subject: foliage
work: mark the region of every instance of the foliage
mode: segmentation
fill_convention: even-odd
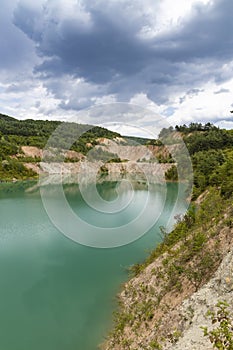
[[[175,162],[174,159],[173,159],[171,154],[169,153],[168,155],[158,154],[157,158],[156,156],[156,161],[158,161],[158,163],[173,163]]]
[[[181,132],[185,134],[191,133],[197,131],[202,131],[217,130],[218,128],[209,122],[204,125],[201,124],[203,123],[197,123],[191,122],[189,126],[187,126],[184,124],[181,126],[176,125],[175,128],[175,130]]]
[[[168,180],[177,181],[178,179],[178,175],[177,168],[174,164],[171,168],[166,171],[165,175],[165,179]]]
[[[184,139],[185,142],[189,152],[192,155],[197,152],[202,151],[206,151],[212,149],[219,150],[221,149],[225,149],[232,146],[233,142],[233,134],[231,131],[222,129],[215,128],[204,132],[195,132],[190,135],[185,136]]]
[[[7,156],[16,154],[18,151],[18,146],[16,144],[12,143],[7,140],[2,136],[2,137],[0,141],[0,158],[1,160],[6,159]]]
[[[214,170],[210,178],[210,184],[218,186],[220,186],[221,190],[221,195],[225,198],[230,198],[233,192],[233,152],[232,150],[225,153],[225,162],[215,169]]]
[[[233,156],[229,157],[229,150],[232,149],[233,141],[233,130],[222,130],[209,123],[203,125],[200,123],[192,123],[188,126],[184,125],[180,126],[165,128],[161,130],[159,137],[167,142],[173,138],[174,143],[178,142],[174,138],[175,132],[180,132],[183,136],[184,141],[191,157],[194,174],[194,182],[193,199],[197,198],[205,189],[208,185],[218,185],[222,187],[221,191],[222,195],[229,198],[233,191],[232,172]],[[166,178],[169,180],[175,180],[178,178],[174,167],[166,173]],[[180,169],[185,172],[186,166],[182,164],[182,160],[178,159],[177,162]],[[187,174],[183,173],[181,177],[187,178]]]
[[[87,143],[96,144],[96,139],[103,137],[109,138],[111,139],[120,135],[107,129],[95,126],[73,123],[62,123],[58,121],[40,120],[34,120],[30,119],[24,120],[19,120],[6,116],[0,114],[0,133],[4,142],[8,142],[18,148],[22,145],[36,146],[42,148],[45,146],[52,133],[53,135],[50,146],[52,147],[57,146],[66,148],[70,141],[74,139],[79,141],[74,142],[71,149],[84,153],[84,154],[88,152],[90,148],[86,145]],[[8,155],[12,154],[10,149],[6,154]],[[56,129],[61,126],[58,131],[56,136]]]
[[[200,151],[195,153],[192,157],[192,161],[194,173],[194,175],[195,197],[205,190],[205,188],[211,184],[211,177],[214,172],[220,166],[225,162],[225,157],[222,150],[218,150],[212,149],[211,150],[205,151]]]
[[[147,141],[146,144],[146,145],[161,146],[163,145],[162,141],[158,139],[151,139]]]
[[[95,126],[72,123],[62,123],[58,121],[40,120],[34,120],[30,119],[24,120],[19,120],[0,113],[0,179],[6,180],[29,178],[36,175],[33,171],[26,169],[22,163],[28,161],[33,163],[41,160],[37,158],[24,157],[21,150],[21,146],[35,146],[39,148],[43,148],[47,145],[51,147],[55,147],[59,149],[71,149],[86,154],[90,151],[91,148],[97,144],[97,139],[103,137],[112,139],[112,138],[121,136],[119,134],[103,128]],[[107,160],[110,158],[117,158],[116,154],[107,154],[104,150],[101,154],[97,152],[99,158],[103,158]],[[50,139],[51,133],[54,136]],[[74,142],[71,140],[77,140]],[[70,142],[72,143],[70,148]]]
[[[214,329],[210,330],[206,327],[202,327],[204,334],[204,336],[208,336],[209,339],[212,344],[213,349],[226,350],[233,350],[233,319],[232,315],[229,310],[229,305],[224,301],[219,301],[216,305],[216,311],[209,310],[207,315],[211,318],[212,324],[218,324]]]
[[[35,173],[31,170],[26,169],[24,165],[20,162],[14,159],[10,159],[6,160],[3,160],[0,164],[0,179],[4,179],[5,180],[10,181],[15,178],[16,179],[20,180],[32,178],[35,176]]]
[[[127,140],[128,144],[129,144],[133,146],[142,145],[147,145],[149,141],[148,140],[147,138],[137,137],[131,136],[127,136],[123,138],[126,140]]]
[[[212,149],[218,150],[227,148],[232,147],[233,141],[233,134],[232,130],[219,129],[219,128],[210,123],[203,125],[200,123],[192,123],[188,126],[185,125],[181,126],[176,125],[175,129],[171,126],[168,128],[163,128],[159,135],[159,140],[165,140],[169,137],[174,139],[174,135],[178,132],[182,134],[184,140],[190,154],[192,155],[197,152],[202,151],[206,151]]]
[[[122,159],[117,156],[114,158],[112,158],[105,162],[108,163],[121,163],[128,162],[128,159]]]

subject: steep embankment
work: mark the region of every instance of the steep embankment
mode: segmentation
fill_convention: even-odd
[[[168,344],[162,349],[167,350],[211,350],[213,348],[208,337],[204,337],[202,328],[199,326],[206,326],[211,331],[215,326],[212,322],[211,318],[206,316],[210,310],[216,310],[216,306],[219,301],[225,301],[229,305],[229,309],[233,310],[233,250],[228,251],[226,246],[226,253],[219,267],[210,281],[206,284],[190,297],[185,300],[181,305],[179,311],[183,320],[183,335],[179,338],[175,344]],[[231,234],[232,236],[232,229]]]
[[[165,234],[164,242],[159,245],[143,265],[134,265],[132,270],[136,276],[126,283],[119,297],[120,303],[119,310],[115,318],[115,328],[103,348],[108,350],[141,349],[148,350],[155,349],[172,350],[206,350],[212,348],[208,337],[204,337],[200,327],[208,325],[211,329],[211,322],[206,316],[207,310],[214,306],[218,300],[227,300],[233,308],[233,224],[232,219],[233,211],[231,198],[227,200],[221,197],[217,188],[206,191],[195,215],[192,209],[186,215],[183,221],[179,222],[175,230],[169,235]]]
[[[179,158],[179,144],[175,138],[182,135],[192,160],[194,185],[193,192],[193,200],[197,199],[183,219],[178,218],[178,226],[168,235],[163,228],[164,240],[152,253],[144,264],[137,264],[131,269],[134,276],[124,287],[119,297],[120,303],[118,312],[115,316],[115,326],[108,340],[102,347],[108,350],[131,350],[172,349],[203,350],[214,348],[208,338],[204,336],[200,327],[207,325],[211,328],[210,320],[206,316],[206,311],[215,305],[218,300],[224,299],[228,301],[233,310],[232,292],[233,284],[232,266],[233,234],[232,208],[233,192],[233,131],[222,130],[209,123],[205,125],[191,123],[189,127],[185,126],[167,129],[163,129],[160,134],[160,138],[164,144],[174,147],[176,154],[175,158],[178,166],[185,172],[186,166],[181,153]],[[168,174],[175,180],[177,175],[173,168]],[[233,347],[233,325],[230,329],[230,337]],[[232,349],[224,345],[221,349]],[[188,179],[190,173],[186,173]]]

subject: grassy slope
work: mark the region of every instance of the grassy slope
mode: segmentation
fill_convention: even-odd
[[[220,264],[227,250],[233,248],[232,228],[233,224],[232,219],[233,212],[232,205],[232,198],[225,200],[221,197],[218,190],[211,188],[206,193],[205,198],[200,206],[195,218],[195,223],[189,213],[185,218],[185,220],[179,223],[174,231],[165,237],[164,242],[157,247],[143,264],[134,266],[131,271],[134,277],[126,284],[120,298],[120,307],[115,316],[115,327],[110,337],[110,341],[106,348],[117,350],[142,348],[147,350],[160,349],[165,341],[175,342],[182,333],[182,320],[177,310],[182,301],[196,291],[209,280]]]
[[[213,131],[196,132],[185,136],[185,140],[191,154],[194,167],[194,189],[192,206],[182,220],[178,219],[177,227],[168,235],[163,228],[164,241],[154,250],[143,264],[137,264],[132,267],[131,273],[134,277],[125,285],[119,299],[119,309],[115,314],[115,326],[107,341],[104,345],[105,349],[123,350],[128,349],[132,350],[141,349],[149,350],[154,349],[162,349],[165,342],[175,343],[182,333],[182,324],[184,323],[178,310],[182,301],[197,290],[210,279],[220,264],[226,252],[233,248],[233,222],[232,218],[233,212],[233,152],[232,131],[227,132],[217,130]],[[198,147],[200,141],[202,148]],[[193,201],[199,196],[198,201]]]

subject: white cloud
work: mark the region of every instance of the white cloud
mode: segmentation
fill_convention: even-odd
[[[17,10],[13,13],[17,1],[8,2],[3,0],[4,15],[0,16],[4,21],[0,35],[0,43],[7,43],[5,60],[0,58],[1,79],[0,84],[0,94],[1,112],[21,118],[48,118],[61,119],[79,116],[79,122],[97,123],[108,121],[113,119],[153,130],[153,126],[160,115],[173,124],[188,123],[192,121],[217,121],[230,123],[233,85],[231,78],[233,69],[231,37],[229,27],[232,5],[231,0],[180,0],[176,2],[172,0],[137,0],[133,2],[128,0],[94,0],[90,2],[86,0],[39,0],[35,2],[28,0],[19,0]],[[135,115],[133,113],[117,114],[112,110],[110,115],[99,116],[78,112],[89,107],[115,103],[120,101],[146,107],[147,112]],[[11,22],[13,17],[15,25]]]
[[[165,32],[174,30],[176,27],[181,26],[183,22],[187,20],[191,14],[195,6],[200,5],[205,5],[213,3],[211,0],[181,0],[177,1],[171,0],[161,0],[157,2],[156,9],[152,7],[150,9],[150,25],[144,26],[141,31],[141,36],[147,38],[151,38],[157,35]]]
[[[218,85],[213,82],[209,82],[203,85],[201,92],[196,95],[188,96],[184,102],[180,104],[179,100],[180,96],[178,95],[174,97],[175,102],[173,106],[176,110],[172,116],[168,118],[169,122],[173,124],[188,123],[195,121],[209,121],[226,120],[232,118],[230,112],[232,101],[232,93],[226,92],[227,93],[216,94],[215,91],[223,89],[233,91],[233,79],[232,79],[226,83]]]
[[[59,101],[53,98],[53,97],[45,88],[41,83],[34,80],[29,80],[24,82],[25,87],[19,85],[5,84],[1,84],[2,92],[0,95],[1,112],[7,114],[8,114],[20,119],[26,119],[31,118],[36,119],[56,117],[56,113]]]
[[[158,135],[156,135],[152,132],[151,131],[141,127],[135,125],[131,125],[126,123],[123,124],[119,123],[115,122],[117,123],[111,123],[101,124],[99,125],[107,128],[115,132],[117,132],[124,136],[135,136],[145,138],[154,138]]]

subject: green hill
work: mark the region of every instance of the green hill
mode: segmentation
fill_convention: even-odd
[[[30,119],[24,120],[19,120],[0,113],[0,180],[23,179],[33,177],[36,175],[31,170],[27,170],[22,163],[22,159],[14,156],[22,154],[21,146],[34,146],[43,149],[47,143],[51,134],[55,133],[54,137],[50,143],[50,147],[60,147],[65,149],[67,148],[79,152],[85,155],[90,149],[90,148],[95,146],[98,138],[107,138],[111,139],[120,136],[120,134],[101,127],[74,123],[63,123],[58,121],[40,120],[34,120]],[[71,149],[68,145],[71,139],[79,139],[72,144]],[[60,125],[59,134],[56,135],[56,130]],[[28,159],[28,161],[34,161],[37,159]]]

